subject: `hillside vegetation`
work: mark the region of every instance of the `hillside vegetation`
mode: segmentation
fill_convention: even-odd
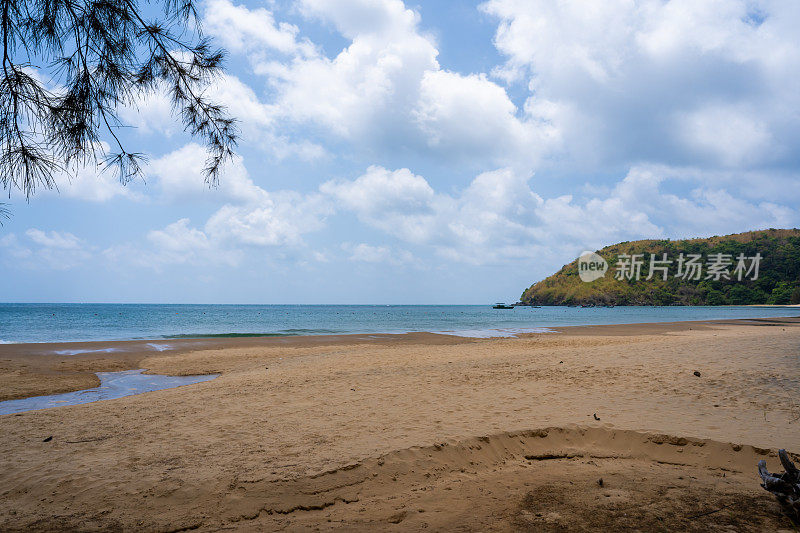
[[[522,293],[521,302],[531,305],[610,305],[718,305],[791,304],[800,303],[800,229],[770,229],[701,239],[679,240],[647,240],[617,243],[596,252],[608,262],[608,270],[604,277],[591,282],[583,282],[579,276],[577,259],[561,268],[557,273],[533,285]],[[677,260],[680,254],[701,254],[703,267],[701,280],[677,278]],[[616,279],[619,254],[644,254],[640,279]],[[706,279],[709,257],[721,253],[731,256],[730,279]],[[759,252],[761,257],[757,279],[752,279],[752,273],[740,281],[734,273],[737,256],[754,257]],[[663,281],[661,272],[648,281],[651,253],[662,259],[664,252],[673,263],[669,266],[667,279]]]

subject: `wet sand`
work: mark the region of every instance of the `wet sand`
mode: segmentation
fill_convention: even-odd
[[[450,345],[477,342],[482,340],[451,335],[420,332],[401,334],[371,334],[212,338],[46,343],[0,344],[0,401],[77,391],[99,386],[100,382],[95,372],[115,372],[142,368],[144,360],[157,355],[179,355],[202,350],[281,348],[306,348],[357,345],[401,346],[406,345]],[[699,330],[721,325],[774,325],[794,323],[800,319],[778,318],[774,319],[751,319],[562,327],[552,328],[553,332],[564,333],[574,336],[600,335],[609,336],[623,335],[627,336]],[[519,334],[523,338],[540,334]]]
[[[560,531],[635,528],[645,531],[772,531],[792,527],[770,495],[759,487],[754,464],[762,457],[777,471],[777,447],[800,453],[800,319],[560,328],[558,333],[524,335],[520,338],[480,340],[429,334],[316,338],[216,339],[159,353],[136,351],[60,356],[35,354],[43,345],[0,346],[4,395],[16,371],[26,384],[11,394],[52,389],[60,374],[79,376],[96,371],[148,368],[151,372],[175,375],[222,373],[213,381],[104,402],[0,416],[0,529],[273,530],[283,529]]]
[[[453,344],[470,341],[460,337],[427,333],[410,333],[406,334],[376,334],[297,336],[174,339],[49,343],[0,344],[0,401],[76,391],[98,386],[100,382],[95,372],[114,372],[141,368],[147,358],[160,354],[179,355],[194,351],[209,350],[286,347],[305,348],[361,344],[395,345],[400,344]]]

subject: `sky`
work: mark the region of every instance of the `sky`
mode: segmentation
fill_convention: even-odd
[[[210,189],[203,182],[204,148],[184,132],[163,94],[149,94],[119,112],[130,127],[122,133],[128,148],[149,155],[144,179],[123,186],[91,167],[59,177],[58,191],[40,191],[27,203],[18,190],[5,191],[13,216],[0,227],[0,301],[41,302],[475,304],[516,300],[523,290],[586,251],[625,240],[698,237],[800,225],[800,3],[795,0],[493,0],[483,1],[319,0],[277,1],[199,0],[203,31],[229,53],[226,72],[208,91],[240,121],[241,136],[235,160],[226,165],[218,188]]]

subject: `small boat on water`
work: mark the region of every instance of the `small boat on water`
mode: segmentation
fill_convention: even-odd
[[[512,305],[506,305],[505,303],[499,302],[500,303],[496,303],[493,307],[493,309],[512,309],[515,307]]]

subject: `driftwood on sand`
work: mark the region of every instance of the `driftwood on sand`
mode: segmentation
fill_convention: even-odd
[[[785,471],[783,474],[771,473],[767,470],[765,461],[761,459],[758,463],[758,472],[762,480],[762,487],[776,496],[789,515],[795,518],[800,518],[800,471],[790,459],[786,451],[782,448],[779,452],[779,459]]]

